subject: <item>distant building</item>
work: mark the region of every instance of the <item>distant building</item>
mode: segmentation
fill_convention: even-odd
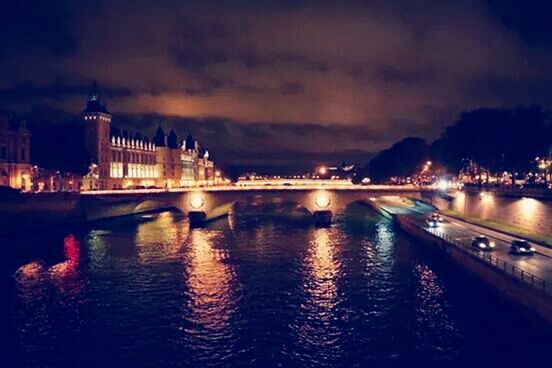
[[[32,166],[31,171],[32,184],[31,191],[39,193],[42,192],[79,192],[82,188],[82,183],[83,177],[80,173],[64,172],[56,170],[47,169],[36,166]]]
[[[29,191],[31,187],[30,162],[30,139],[31,135],[24,121],[19,121],[10,114],[6,112],[0,112],[0,186],[8,186],[25,191]]]
[[[214,180],[214,163],[210,161],[208,152],[202,149],[197,142],[189,135],[185,142],[179,143],[176,133],[172,128],[167,136],[160,125],[152,141],[139,133],[118,130],[111,127],[112,114],[108,110],[100,98],[97,85],[94,84],[83,113],[83,117],[85,125],[85,144],[92,163],[88,174],[84,179],[84,190],[96,190],[155,187],[170,188],[194,185],[211,185]]]
[[[159,126],[154,139],[156,155],[157,174],[157,186],[167,188],[177,187],[181,186],[181,181],[183,166],[180,155],[181,151],[179,148],[178,138],[173,128],[167,137],[164,132],[161,126]]]

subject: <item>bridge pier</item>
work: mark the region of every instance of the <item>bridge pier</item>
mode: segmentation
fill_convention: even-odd
[[[205,226],[206,220],[207,217],[205,212],[201,211],[190,211],[188,214],[189,221],[190,225],[190,227],[194,228],[201,227]]]
[[[315,226],[320,227],[329,227],[331,226],[332,216],[332,212],[329,210],[318,210],[320,211],[315,211],[313,215],[314,219],[314,222]]]

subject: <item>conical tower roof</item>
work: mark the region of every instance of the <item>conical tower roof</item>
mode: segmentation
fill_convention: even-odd
[[[98,85],[96,81],[94,81],[90,89],[90,91],[85,108],[83,112],[86,113],[92,113],[96,112],[110,114],[105,105],[101,100],[100,96],[99,91]]]
[[[154,137],[154,141],[155,145],[159,147],[163,147],[166,146],[166,139],[165,134],[161,126],[162,125],[159,125],[156,132]]]

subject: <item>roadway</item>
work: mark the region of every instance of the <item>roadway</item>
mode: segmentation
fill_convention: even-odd
[[[503,261],[530,273],[544,280],[548,283],[552,283],[552,260],[549,249],[534,243],[530,243],[537,251],[532,255],[514,255],[509,252],[511,241],[515,239],[514,237],[495,231],[448,217],[443,217],[443,221],[438,225],[437,232],[452,238],[463,246],[475,249],[471,244],[473,237],[479,235],[486,235],[490,240],[495,242],[495,246],[494,250],[490,251],[493,256]],[[425,219],[419,217],[420,226],[425,226]],[[432,229],[428,231],[436,231]],[[479,252],[485,252],[480,250]]]
[[[552,249],[540,245],[535,243],[530,243],[537,251],[532,255],[514,255],[509,252],[511,241],[516,239],[509,235],[465,222],[448,216],[443,216],[443,222],[440,222],[437,229],[430,229],[425,222],[428,216],[435,210],[432,206],[419,202],[407,203],[402,199],[388,199],[378,200],[378,204],[384,209],[393,214],[409,215],[418,225],[427,231],[439,236],[445,235],[468,249],[474,249],[480,252],[485,252],[473,247],[471,243],[474,236],[481,235],[487,236],[491,241],[495,242],[495,248],[491,251],[486,251],[495,257],[507,263],[534,275],[546,281],[547,284],[552,284]]]

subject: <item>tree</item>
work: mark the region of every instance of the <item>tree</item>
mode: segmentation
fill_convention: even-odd
[[[533,168],[535,157],[547,155],[552,143],[552,133],[550,123],[550,113],[537,106],[521,107],[512,110],[484,108],[462,113],[459,120],[445,130],[441,138],[434,142],[430,149],[431,155],[446,164],[449,169],[458,171],[467,160],[471,160],[495,173],[500,171],[527,172]]]
[[[368,171],[372,182],[383,182],[393,176],[410,176],[426,159],[428,155],[428,144],[424,139],[416,137],[410,137],[402,140],[388,149],[382,151],[371,160],[368,165]]]

